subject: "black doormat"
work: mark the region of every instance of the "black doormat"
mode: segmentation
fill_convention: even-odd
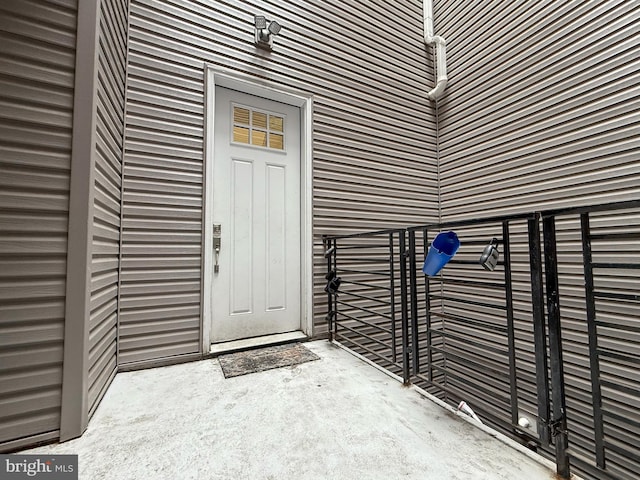
[[[223,371],[225,378],[229,378],[303,363],[320,359],[318,356],[299,343],[294,343],[251,350],[218,356],[218,359]]]

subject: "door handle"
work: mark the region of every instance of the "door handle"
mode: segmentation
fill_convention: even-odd
[[[219,273],[219,257],[221,245],[221,224],[214,224],[213,229],[213,245],[215,254],[214,273]]]

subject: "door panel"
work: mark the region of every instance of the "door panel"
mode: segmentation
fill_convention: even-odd
[[[286,252],[286,167],[277,165],[267,165],[267,192],[266,196],[267,228],[267,273],[265,277],[266,308],[269,311],[286,309]]]
[[[298,108],[216,86],[213,182],[213,223],[221,225],[221,241],[218,259],[219,271],[213,274],[213,309],[212,342],[219,342],[296,330],[300,328],[300,241],[301,237],[300,206],[300,113]]]

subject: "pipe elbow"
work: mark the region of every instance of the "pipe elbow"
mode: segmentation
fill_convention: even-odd
[[[438,99],[442,94],[447,84],[448,79],[445,77],[439,79],[435,87],[427,93],[427,97],[431,100],[434,101]]]
[[[425,35],[425,43],[432,45],[430,44],[446,46],[446,41],[443,37],[439,36],[429,36]]]

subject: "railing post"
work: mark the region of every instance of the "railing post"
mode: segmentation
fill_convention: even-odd
[[[581,230],[585,288],[586,315],[588,334],[590,368],[592,392],[592,397],[596,461],[597,466],[604,469],[605,465],[604,434],[603,424],[602,401],[600,379],[600,368],[597,350],[598,350],[593,272],[589,214],[584,212],[581,216]]]
[[[510,235],[509,222],[505,220],[502,224],[502,241],[503,247],[504,269],[505,295],[506,305],[509,366],[510,390],[510,394],[512,422],[514,426],[518,424],[518,406],[517,383],[515,340],[513,304],[512,280],[510,245]]]
[[[425,306],[426,326],[427,348],[427,377],[430,384],[433,380],[432,357],[433,357],[432,348],[431,312],[430,285],[430,281],[428,276],[423,274],[425,285]],[[423,228],[423,253],[426,257],[428,250],[428,228]]]
[[[327,316],[326,316],[328,332],[329,341],[333,341],[333,299],[331,293],[327,292]],[[330,247],[331,241],[327,239],[326,235],[323,235],[323,243],[324,255],[327,262],[327,266],[326,277],[327,279],[332,269],[332,256],[330,252]]]
[[[563,478],[569,478],[570,474],[569,461],[567,453],[568,441],[563,364],[561,325],[557,259],[557,251],[555,221],[555,217],[551,216],[543,219],[545,269],[546,283],[547,309],[549,337],[549,348],[551,371],[553,418],[551,424],[555,445],[557,473]]]
[[[549,445],[550,441],[549,434],[549,423],[550,409],[548,375],[548,369],[544,312],[543,284],[540,235],[540,217],[537,213],[534,218],[528,219],[528,230],[530,265],[532,309],[534,337],[538,413],[537,428],[542,445]]]
[[[402,325],[403,371],[403,381],[405,385],[410,385],[410,362],[409,339],[408,309],[407,306],[408,302],[407,287],[407,267],[406,262],[407,258],[406,237],[406,231],[402,229],[399,233],[400,259],[401,308]]]
[[[337,291],[333,296],[333,305],[332,309],[333,313],[333,327],[332,338],[335,338],[337,336],[338,310],[338,298]],[[338,248],[337,243],[337,239],[334,238],[332,247],[333,247],[332,255],[333,265],[333,269],[337,275],[338,271],[337,268],[337,254]]]
[[[413,374],[416,375],[420,373],[418,326],[417,288],[416,259],[416,252],[415,231],[410,229],[409,234],[409,268],[410,290],[411,314],[411,326],[412,348],[412,360]]]
[[[390,281],[389,285],[390,289],[390,305],[391,327],[391,339],[392,343],[391,347],[392,353],[392,360],[395,364],[397,360],[396,343],[396,326],[395,297],[395,275],[394,264],[395,260],[394,251],[394,234],[389,232],[389,269]]]
[[[329,341],[334,341],[337,328],[337,294],[333,294],[327,288],[327,314],[326,318],[327,322],[328,334]],[[325,235],[323,235],[323,240],[324,256],[327,262],[327,273],[325,278],[329,281],[329,277],[332,271],[337,274],[337,262],[336,258],[337,244],[337,239],[330,239]]]

